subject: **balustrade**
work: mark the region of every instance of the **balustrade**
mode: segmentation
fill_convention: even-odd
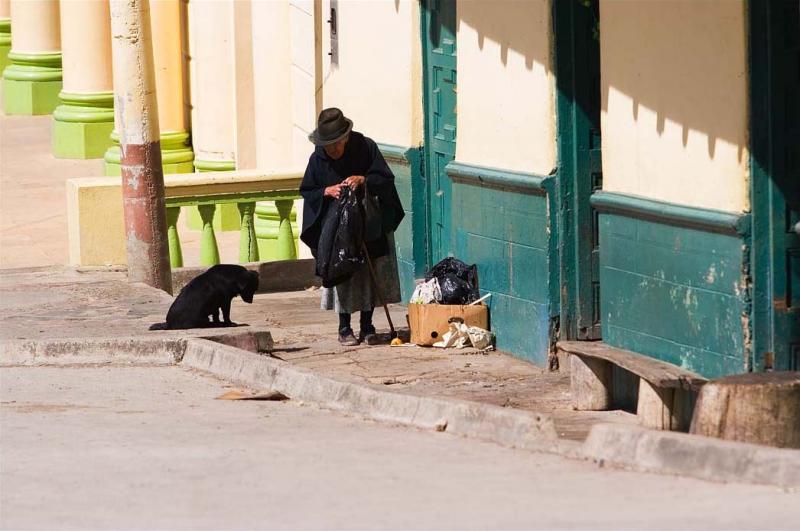
[[[279,260],[297,260],[297,255],[291,219],[294,200],[300,197],[298,191],[301,173],[277,173],[266,175],[258,173],[220,172],[215,174],[191,175],[169,175],[165,180],[168,234],[171,267],[183,267],[183,260],[177,225],[182,207],[196,206],[202,221],[200,264],[206,266],[217,264],[220,259],[213,223],[218,204],[236,204],[240,215],[240,232],[239,261],[243,263],[260,261],[254,218],[257,201],[274,201],[278,213],[279,223],[275,258]]]

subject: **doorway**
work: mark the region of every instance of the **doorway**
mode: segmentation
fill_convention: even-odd
[[[753,219],[752,262],[754,289],[753,304],[754,336],[752,370],[800,370],[800,4],[795,0],[768,0],[749,3],[751,71],[751,135],[752,201]]]
[[[602,188],[602,171],[600,117],[601,95],[600,79],[599,0],[587,0],[579,2],[554,2],[557,95],[559,176],[559,190],[561,209],[559,254],[561,285],[559,335],[561,339],[599,340],[601,336],[599,265],[599,236],[597,212],[590,206],[590,198],[593,192]]]
[[[421,24],[423,52],[424,104],[425,123],[424,128],[424,168],[427,179],[428,237],[429,243],[427,261],[429,266],[452,254],[451,201],[452,184],[445,171],[445,166],[454,159],[456,143],[456,85],[457,81],[456,58],[456,0],[422,0],[421,5]]]

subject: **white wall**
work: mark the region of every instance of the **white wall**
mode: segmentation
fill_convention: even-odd
[[[330,0],[322,0],[322,107],[339,107],[354,123],[354,128],[379,142],[404,146],[420,145],[422,139],[421,67],[418,0],[338,0],[338,63],[332,64],[330,56],[330,27],[326,22],[330,17]]]
[[[457,160],[465,163],[548,175],[556,165],[556,129],[552,59],[551,5],[549,0],[497,0],[492,2],[462,1],[457,4],[459,23],[457,34]]]
[[[746,53],[746,5],[742,0],[601,0],[600,17],[603,100],[602,120],[604,189],[687,205],[737,212],[749,209],[748,95]]]

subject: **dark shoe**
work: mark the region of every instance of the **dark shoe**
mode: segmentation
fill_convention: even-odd
[[[353,334],[352,330],[347,331],[339,333],[339,343],[345,346],[356,346],[359,344],[359,340]]]
[[[358,339],[359,343],[365,343],[372,346],[380,343],[380,339],[376,333],[375,327],[371,327],[360,331]]]

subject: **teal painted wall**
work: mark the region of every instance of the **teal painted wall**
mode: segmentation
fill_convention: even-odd
[[[490,307],[491,328],[496,335],[498,348],[542,366],[546,365],[548,356],[550,303],[549,290],[549,265],[548,196],[541,188],[515,186],[527,177],[495,170],[461,166],[458,172],[448,171],[453,179],[452,192],[452,207],[453,247],[458,258],[468,263],[475,263],[478,267],[481,292],[493,294],[488,303]],[[466,179],[459,177],[466,170],[473,174]],[[492,172],[494,179],[482,178]]]
[[[750,347],[746,341],[749,325],[749,284],[745,265],[748,259],[746,235],[712,226],[698,226],[695,220],[678,217],[657,219],[647,213],[600,211],[600,280],[603,341],[607,344],[655,357],[712,378],[746,371]]]
[[[409,148],[379,143],[379,148],[395,176],[395,184],[406,215],[395,233],[395,240],[402,297],[405,304],[409,300],[413,292],[416,278],[424,277],[425,265],[425,213],[423,193],[421,148]]]

